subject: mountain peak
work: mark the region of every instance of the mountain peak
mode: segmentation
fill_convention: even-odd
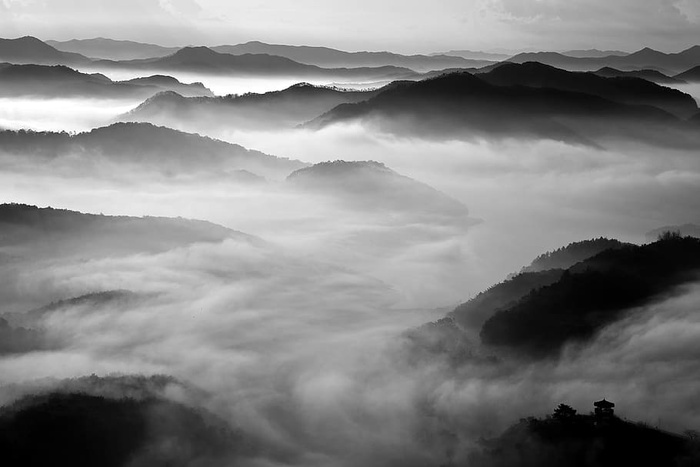
[[[170,56],[174,57],[192,59],[199,59],[215,57],[222,55],[209,48],[204,46],[189,46],[181,49]]]

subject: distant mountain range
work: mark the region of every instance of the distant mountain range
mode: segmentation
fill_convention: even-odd
[[[87,64],[92,61],[81,54],[60,51],[34,37],[27,36],[16,39],[0,39],[0,62],[7,62],[17,64],[69,65]]]
[[[116,40],[105,38],[88,39],[61,41],[50,40],[44,41],[49,45],[60,51],[80,54],[93,59],[122,60],[141,59],[158,57],[162,57],[176,52],[182,47],[164,47],[159,45],[123,40]]]
[[[161,93],[149,99],[127,114],[119,118],[124,121],[142,121],[181,129],[192,132],[210,133],[219,131],[224,132],[233,128],[292,128],[316,117],[343,103],[359,102],[377,95],[383,89],[371,91],[352,91],[320,86],[314,86],[307,83],[299,83],[284,90],[260,94],[253,94],[208,98],[185,98],[178,94],[171,92]]]
[[[516,63],[530,62],[534,61],[564,69],[579,71],[594,71],[604,67],[609,67],[626,71],[644,69],[651,69],[672,75],[680,73],[700,64],[700,45],[698,45],[677,53],[664,53],[648,48],[626,55],[618,56],[613,55],[604,57],[575,57],[553,52],[521,53],[507,60]]]
[[[607,78],[626,77],[646,79],[645,80],[659,84],[666,84],[670,85],[677,84],[685,84],[684,80],[677,77],[670,77],[656,70],[642,69],[640,70],[624,71],[608,67],[604,67],[594,72],[593,73],[599,76]]]
[[[326,47],[298,46],[272,44],[256,41],[251,41],[242,44],[213,46],[209,48],[220,53],[236,55],[254,54],[259,55],[269,55],[287,58],[299,63],[327,68],[347,68],[392,66],[408,68],[418,72],[457,67],[462,68],[486,66],[496,58],[471,58],[455,54],[405,55],[388,52],[348,52]],[[127,60],[163,57],[177,52],[180,48],[174,47],[167,47],[130,41],[118,41],[102,38],[80,40],[60,41],[47,41],[48,44],[61,51],[81,54],[94,59]],[[504,59],[509,57],[498,55],[499,59]]]
[[[527,62],[522,64],[508,63],[502,63],[488,73],[482,73],[477,76],[488,83],[500,86],[515,86],[520,85],[529,87],[554,89],[588,94],[604,98],[616,102],[637,105],[650,105],[664,110],[681,118],[687,118],[695,114],[698,110],[697,105],[692,97],[682,92],[652,83],[642,79],[629,79],[614,77],[606,78],[596,74],[565,71],[554,67],[535,62]]]
[[[449,50],[449,51],[430,54],[432,56],[439,56],[441,55],[457,57],[461,57],[468,60],[497,62],[502,61],[512,56],[512,54],[498,53],[468,50]]]
[[[228,53],[221,53],[206,47],[185,47],[168,56],[148,59],[117,61],[100,60],[93,62],[94,66],[101,67],[144,70],[187,71],[214,74],[284,75],[303,77],[328,77],[348,79],[402,79],[420,76],[416,72],[408,68],[385,65],[376,67],[334,68],[324,68],[314,65],[302,64],[285,57],[266,54],[254,54],[232,55]]]
[[[72,96],[144,99],[162,91],[176,91],[187,96],[213,96],[212,92],[200,83],[186,84],[168,76],[157,75],[124,81],[116,82],[101,74],[90,74],[82,73],[62,65],[34,65],[26,64],[20,65],[4,63],[0,63],[0,96],[12,97],[19,96],[64,97]]]
[[[599,58],[611,56],[626,56],[630,53],[617,50],[608,50],[588,49],[586,50],[570,50],[561,52],[562,54],[570,57],[581,58]]]
[[[282,179],[292,172],[307,165],[302,162],[273,156],[221,141],[145,123],[119,123],[74,135],[63,133],[20,131],[0,131],[0,153],[49,161],[68,157],[73,160],[80,159],[86,169],[104,160],[114,164],[130,165],[143,170],[153,170],[167,174],[208,174],[229,178],[233,181],[241,181],[241,171],[273,179]],[[250,180],[249,175],[243,180]]]

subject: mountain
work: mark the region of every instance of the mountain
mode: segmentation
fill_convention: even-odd
[[[343,104],[308,123],[306,127],[318,129],[340,122],[363,121],[375,125],[383,131],[415,137],[518,137],[543,138],[568,141],[579,144],[595,145],[595,139],[614,138],[628,138],[641,139],[657,145],[698,145],[697,135],[683,127],[678,119],[657,107],[623,104],[589,94],[556,89],[521,86],[497,86],[469,73],[453,73],[417,82],[398,83],[369,100],[354,104]],[[636,86],[656,85],[640,80],[630,83]],[[676,131],[682,136],[669,136]],[[686,98],[680,93],[680,101]]]
[[[45,43],[60,51],[79,54],[95,59],[122,60],[141,59],[158,57],[162,57],[176,52],[180,47],[165,47],[157,45],[124,40],[115,40],[101,37],[90,39],[76,39],[65,41],[56,41],[50,40]]]
[[[6,263],[53,257],[61,258],[74,256],[92,259],[107,256],[121,256],[145,252],[156,253],[197,243],[218,243],[230,238],[244,242],[259,242],[254,237],[208,222],[178,218],[111,216],[89,214],[62,209],[44,208],[21,204],[0,204],[0,228],[3,234],[0,238],[0,250]]]
[[[571,243],[564,247],[540,255],[529,265],[523,268],[520,272],[538,272],[553,269],[567,269],[578,263],[609,249],[616,249],[631,245],[619,241],[619,240],[600,237],[600,238]]]
[[[295,171],[287,177],[287,182],[297,189],[325,195],[350,208],[390,213],[387,221],[404,224],[409,223],[432,223],[441,225],[452,224],[462,226],[472,225],[477,222],[468,217],[468,209],[463,204],[431,187],[408,177],[399,174],[380,163],[372,161],[355,161],[351,162],[338,160],[333,162],[325,162]]]
[[[15,39],[4,39],[0,38],[0,62],[7,62],[17,64],[34,64],[57,65],[57,64],[68,65],[86,64],[92,62],[87,57],[74,53],[62,52],[34,37],[30,36],[26,36]]]
[[[479,78],[489,83],[500,86],[514,86],[519,85],[531,87],[554,89],[588,94],[598,96],[612,101],[626,104],[647,105],[658,107],[681,118],[686,118],[697,113],[698,109],[696,102],[691,96],[680,91],[655,84],[644,80],[633,78],[605,78],[592,73],[570,72],[536,62],[527,62],[522,64],[510,63],[504,63],[487,73],[478,74]]]
[[[48,348],[43,338],[42,334],[38,331],[18,326],[12,326],[5,318],[0,318],[0,356],[16,354],[40,350],[44,350]]]
[[[530,272],[523,272],[495,285],[455,308],[448,316],[461,328],[467,330],[478,331],[484,323],[498,311],[512,305],[534,290],[553,284],[560,279],[564,271],[559,269],[549,269],[544,271]]]
[[[566,343],[587,340],[603,327],[619,319],[632,309],[645,304],[680,285],[696,280],[700,265],[700,239],[671,235],[652,244],[610,249],[577,264],[567,270],[558,281],[533,291],[515,303],[498,311],[484,323],[480,333],[482,344],[514,352],[521,356],[544,357],[557,355]]]
[[[512,55],[501,53],[493,53],[480,51],[464,50],[448,50],[450,51],[431,54],[431,56],[437,56],[441,55],[457,57],[461,57],[465,59],[479,61],[484,61],[497,62],[505,60]]]
[[[628,245],[614,239],[609,239],[601,238],[572,243],[566,246],[539,256],[529,265],[521,269],[519,273],[502,282],[495,285],[455,308],[448,316],[453,319],[461,328],[469,330],[477,330],[491,317],[498,311],[513,305],[531,292],[559,281],[565,270],[578,263],[594,256],[608,249],[621,248]]]
[[[570,50],[561,52],[561,54],[566,56],[578,58],[600,58],[610,56],[625,56],[630,54],[622,51],[612,50],[608,50],[588,49],[586,50]]]
[[[679,73],[700,64],[700,46],[695,46],[680,52],[667,54],[648,48],[623,56],[610,55],[605,57],[573,57],[554,52],[546,52],[524,53],[513,56],[508,61],[516,63],[522,63],[535,61],[559,68],[577,71],[593,71],[605,67],[609,67],[626,71],[644,69],[653,69],[668,74]]]
[[[129,84],[141,86],[148,86],[158,88],[162,92],[166,91],[175,92],[186,97],[213,97],[213,93],[200,82],[188,83],[183,83],[173,77],[164,75],[153,75],[151,76],[135,78],[118,82],[120,84]]]
[[[145,70],[172,70],[220,74],[267,75],[319,76],[345,78],[397,79],[401,78],[418,77],[417,73],[407,68],[390,66],[348,68],[323,68],[313,65],[302,64],[284,57],[266,54],[252,54],[234,55],[226,53],[219,53],[207,47],[185,47],[169,56],[147,59],[120,61],[113,61],[103,60],[94,62],[96,66]]]
[[[467,464],[474,467],[568,467],[572,466],[591,467],[643,466],[648,465],[678,467],[697,465],[700,461],[700,451],[697,440],[651,427],[645,423],[636,423],[613,415],[577,414],[574,408],[561,403],[554,413],[544,418],[525,417],[497,437],[480,441],[481,449],[476,449],[470,454]]]
[[[595,75],[607,78],[639,78],[659,84],[682,84],[686,81],[678,78],[665,75],[659,71],[646,69],[627,71],[623,71],[608,67],[605,67],[593,72]]]
[[[65,158],[69,160],[82,160],[83,170],[92,167],[99,169],[105,162],[120,165],[126,169],[133,168],[140,171],[150,169],[171,176],[179,174],[189,176],[199,173],[227,177],[237,176],[243,170],[262,176],[277,179],[283,178],[293,171],[306,166],[303,162],[276,157],[221,141],[145,123],[117,123],[109,126],[78,134],[23,131],[0,131],[0,153],[42,159],[47,162]]]
[[[165,76],[156,76],[141,78],[120,82],[115,82],[103,75],[82,73],[62,65],[33,65],[27,64],[19,65],[0,63],[0,96],[12,97],[17,96],[63,97],[74,96],[118,98],[136,98],[143,99],[165,90],[174,90],[192,96],[212,96],[212,92],[200,83],[186,84],[180,82],[174,78]]]
[[[675,79],[684,81],[689,82],[700,82],[700,64],[684,72],[679,74],[674,77]]]
[[[438,69],[478,67],[488,65],[492,59],[469,59],[459,56],[447,54],[425,55],[404,55],[388,52],[348,52],[325,47],[295,46],[270,44],[254,41],[242,44],[211,47],[216,52],[235,55],[252,54],[263,54],[284,57],[299,63],[327,68],[352,68],[392,66],[411,69],[417,72],[425,72]]]
[[[157,94],[119,119],[126,121],[142,121],[190,131],[205,133],[217,130],[225,131],[231,128],[291,128],[303,123],[343,103],[357,102],[371,98],[382,91],[352,91],[335,88],[311,85],[307,83],[300,83],[283,90],[259,94],[230,95],[223,97],[186,99],[178,94],[170,92]]]
[[[241,456],[251,455],[252,443],[220,418],[190,402],[175,401],[167,396],[166,388],[170,387],[182,392],[182,385],[170,378],[127,376],[101,378],[93,375],[80,379],[79,390],[72,391],[59,385],[56,389],[24,396],[0,408],[0,448],[3,453],[3,465],[9,467],[38,467],[48,465],[80,467],[119,467],[125,465],[166,465],[176,467],[185,467],[191,465],[224,465]],[[156,391],[149,386],[162,386]],[[67,386],[79,384],[68,381]]]

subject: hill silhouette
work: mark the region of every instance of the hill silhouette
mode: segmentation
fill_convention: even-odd
[[[696,113],[698,109],[697,104],[691,96],[674,89],[668,88],[639,78],[615,77],[605,78],[596,74],[565,71],[551,66],[535,62],[527,62],[522,64],[504,63],[487,73],[482,73],[477,76],[486,82],[500,86],[514,86],[519,85],[531,87],[555,89],[595,95],[616,102],[630,104],[655,106],[681,118],[686,118]]]
[[[483,291],[468,301],[458,306],[448,315],[463,329],[478,331],[485,322],[497,312],[514,304],[534,290],[553,284],[560,279],[564,271],[556,268],[544,271],[534,272],[524,272],[516,275]]]
[[[185,99],[180,95],[172,92],[157,94],[127,114],[119,118],[125,121],[144,121],[167,126],[205,133],[213,129],[240,128],[291,128],[303,123],[343,103],[357,102],[371,98],[382,91],[352,91],[320,86],[314,86],[307,83],[299,83],[284,90],[258,94],[231,95],[222,97]]]
[[[556,355],[566,342],[588,339],[604,326],[621,318],[629,309],[646,304],[666,293],[670,293],[677,286],[694,279],[700,267],[700,239],[671,236],[651,244],[610,249],[572,266],[554,284],[534,290],[514,304],[497,312],[484,323],[480,335],[484,344],[515,350],[522,355],[541,356]]]
[[[212,92],[200,83],[185,84],[172,77],[164,76],[153,76],[118,82],[113,81],[101,74],[88,74],[80,72],[62,65],[49,66],[45,65],[17,65],[2,63],[0,67],[0,96],[32,96],[49,98],[75,96],[117,98],[137,98],[144,99],[164,90],[174,90],[190,96],[211,96]]]
[[[355,161],[351,162],[338,160],[333,162],[325,162],[295,171],[287,178],[287,182],[295,188],[331,196],[342,204],[362,210],[381,211],[389,213],[387,221],[403,223],[424,223],[470,225],[476,223],[468,215],[468,209],[463,204],[425,184],[399,174],[380,163],[372,161]]]
[[[152,391],[157,385],[143,377],[101,378],[93,376],[80,382],[81,391],[71,391],[67,388],[75,383],[68,382],[67,387],[50,392],[24,397],[0,409],[0,448],[4,465],[9,467],[57,465],[92,467],[96,465],[120,467],[126,465],[212,466],[235,461],[237,457],[251,453],[251,444],[219,418],[206,411],[166,399],[158,392]],[[117,395],[128,385],[140,385],[141,391],[129,391],[130,397]]]
[[[250,54],[234,55],[227,53],[219,53],[207,47],[185,47],[168,56],[155,58],[120,61],[101,60],[94,63],[99,66],[147,70],[173,70],[208,73],[212,74],[271,75],[314,76],[330,76],[348,78],[394,79],[419,76],[416,72],[407,68],[391,66],[343,68],[325,68],[299,63],[284,57],[267,54]]]
[[[473,298],[455,308],[449,315],[461,328],[472,331],[479,330],[484,323],[497,312],[512,306],[532,292],[541,288],[552,284],[560,280],[565,270],[608,249],[621,248],[628,245],[617,240],[602,238],[572,243],[564,247],[540,255],[529,265],[525,267],[518,273],[478,294]]]
[[[7,62],[15,64],[34,64],[57,65],[74,65],[91,63],[90,59],[79,54],[60,51],[36,38],[31,36],[25,36],[14,39],[6,39],[0,38],[0,62]]]
[[[354,68],[392,66],[410,69],[419,72],[424,72],[438,69],[478,67],[488,65],[492,61],[487,59],[467,59],[463,57],[446,54],[424,55],[404,55],[388,52],[348,52],[325,47],[295,46],[263,43],[258,41],[252,41],[242,44],[211,47],[217,52],[237,55],[248,54],[264,54],[284,57],[300,63],[327,68]]]
[[[582,415],[563,403],[553,414],[543,418],[529,417],[510,427],[498,437],[480,442],[482,449],[471,456],[468,464],[477,467],[590,467],[647,466],[690,467],[700,461],[700,447],[697,442],[691,439],[656,429],[642,423],[634,423],[613,416],[603,421],[594,415]]]
[[[609,67],[604,67],[594,72],[595,75],[607,78],[640,78],[658,84],[683,84],[684,81],[675,77],[668,76],[656,70],[645,69],[628,71],[619,70]]]
[[[690,82],[700,82],[700,64],[686,71],[675,76],[676,79],[685,81]]]
[[[294,170],[304,167],[305,163],[269,155],[233,144],[146,123],[117,123],[112,125],[73,135],[62,133],[23,131],[0,131],[0,153],[50,160],[69,156],[84,158],[86,163],[98,168],[102,161],[154,170],[167,174],[184,174],[207,173],[235,177],[243,170],[262,176],[281,180]]]
[[[653,69],[668,74],[677,74],[700,64],[700,46],[697,45],[677,53],[663,53],[647,47],[633,53],[624,56],[588,57],[573,57],[554,52],[539,52],[518,54],[507,60],[516,63],[521,63],[533,61],[569,70],[582,71],[594,71],[604,67],[610,67],[625,71],[645,69]]]
[[[588,49],[586,50],[570,50],[561,52],[561,54],[566,56],[580,58],[598,58],[612,56],[626,56],[630,53],[617,50],[608,50]]]
[[[609,249],[616,249],[631,245],[619,241],[619,240],[600,237],[600,238],[571,243],[564,247],[540,255],[529,265],[523,268],[520,272],[537,272],[552,269],[567,269],[578,263]]]
[[[685,223],[687,224],[665,226],[650,231],[645,234],[645,238],[647,242],[654,242],[664,235],[673,234],[677,234],[685,237],[686,236],[700,238],[700,225],[692,223]]]
[[[212,223],[178,218],[111,216],[88,214],[73,211],[20,204],[0,204],[0,227],[4,235],[0,238],[0,250],[9,256],[8,262],[71,256],[90,258],[125,255],[148,252],[154,253],[197,243],[221,242],[227,239],[257,243],[256,238]]]
[[[165,47],[158,45],[125,40],[116,40],[102,37],[90,39],[75,39],[64,41],[46,41],[47,44],[61,51],[81,54],[92,59],[124,60],[152,58],[169,55],[180,49],[177,47]]]
[[[386,132],[427,137],[520,137],[543,138],[593,145],[597,139],[641,139],[653,144],[685,147],[698,145],[697,134],[684,127],[679,119],[662,110],[652,106],[624,104],[590,94],[542,87],[528,87],[520,85],[500,86],[488,83],[478,75],[474,76],[468,73],[453,73],[417,82],[400,82],[365,102],[341,105],[305,125],[317,129],[336,123],[361,120],[373,124]],[[632,85],[657,86],[642,80],[630,80]],[[604,79],[592,76],[593,80]]]

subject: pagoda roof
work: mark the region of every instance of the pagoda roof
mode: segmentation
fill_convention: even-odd
[[[605,399],[593,403],[595,407],[606,408],[611,408],[615,407],[615,404]]]

